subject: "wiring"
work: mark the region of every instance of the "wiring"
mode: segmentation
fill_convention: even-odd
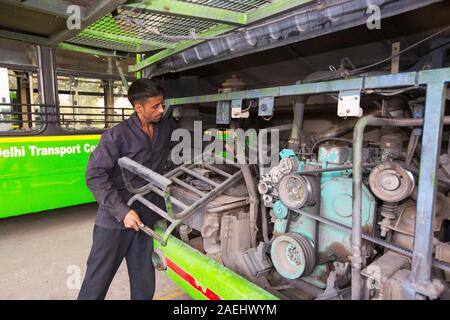
[[[312,79],[308,79],[308,82],[320,81],[346,77],[354,75],[378,65],[385,63],[402,54],[429,40],[441,34],[450,29],[450,24],[440,30],[422,39],[395,54],[383,59],[368,65],[357,68],[352,70],[339,73],[335,67],[332,71],[337,74],[332,75],[328,74],[324,76],[320,76]],[[350,59],[344,57],[345,61],[350,62]],[[436,50],[438,48],[435,48],[429,52]]]
[[[369,69],[373,67],[389,61],[396,57],[397,57],[404,53],[429,40],[446,31],[450,29],[450,25],[449,25],[444,28],[438,31],[411,45],[404,49],[399,51],[399,52],[379,61],[350,71],[350,75],[361,72],[361,71]]]

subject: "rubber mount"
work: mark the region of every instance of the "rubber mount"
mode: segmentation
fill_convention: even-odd
[[[300,277],[309,275],[314,269],[316,265],[316,256],[314,247],[310,240],[301,234],[291,232],[293,233],[287,233],[276,237],[271,246],[271,259],[277,271],[284,277],[290,279],[296,279]]]

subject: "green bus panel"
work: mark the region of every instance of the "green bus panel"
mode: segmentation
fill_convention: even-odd
[[[166,246],[162,246],[154,239],[154,248],[162,253],[166,270],[166,274],[194,299],[199,300],[278,300],[278,298],[267,291],[246,279],[183,242],[173,236],[170,236]],[[154,229],[159,235],[163,236],[163,228]]]
[[[94,198],[85,184],[85,170],[90,154],[99,142],[100,135],[78,135],[74,136],[36,136],[14,137],[0,137],[0,218],[8,217],[86,203],[93,202]]]

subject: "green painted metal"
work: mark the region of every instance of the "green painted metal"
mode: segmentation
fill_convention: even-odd
[[[136,63],[138,64],[140,63],[142,59],[141,58],[141,54],[136,54]],[[141,71],[137,71],[136,74],[136,79],[140,79],[142,77],[142,73]]]
[[[101,135],[82,135],[78,136],[34,136],[5,138],[0,137],[0,190],[0,218],[14,216],[91,202],[95,200],[85,184],[85,170],[89,156],[93,149],[98,143]],[[55,154],[57,147],[61,154],[49,155],[43,155],[45,149],[48,154],[52,149]],[[63,148],[67,151],[71,148],[71,152],[61,155]],[[42,148],[39,155],[36,148]]]
[[[186,40],[180,42],[176,44],[175,48],[166,49],[155,54],[151,56],[137,64],[133,66],[129,66],[129,72],[136,72],[145,68],[161,60],[179,52],[183,51],[192,46],[199,43],[203,42],[205,40]],[[199,34],[198,37],[203,38],[208,37],[212,37],[233,30],[236,26],[224,25],[218,25],[213,27],[207,31]]]
[[[154,49],[170,48],[174,48],[174,45],[162,42],[153,41],[140,39],[135,37],[120,35],[96,30],[92,29],[86,29],[80,33],[80,37],[81,36],[95,37],[104,40],[114,41],[129,44],[136,46],[136,50],[139,51],[141,46],[146,46]]]
[[[310,0],[277,0],[269,4],[262,6],[254,11],[247,14],[247,24],[250,24],[272,16],[285,12],[289,10],[292,10],[307,3],[313,2]]]
[[[82,46],[69,43],[60,43],[58,46],[59,49],[68,50],[76,52],[84,53],[92,55],[106,56],[109,57],[126,57],[118,54],[114,51],[110,51],[106,50],[89,48]]]
[[[223,300],[278,300],[275,296],[215,261],[189,246],[189,245],[172,236],[170,236],[166,246],[162,246],[156,241],[154,241],[154,248],[161,250],[165,257],[169,259],[195,280],[195,282],[201,289],[197,289],[171,268],[167,268],[166,274],[173,280],[194,299],[207,299],[204,292],[208,289],[219,296]],[[165,232],[158,227],[154,229],[161,237]]]
[[[147,10],[151,12],[180,16],[217,22],[220,23],[236,25],[243,25],[247,23],[247,18],[246,14],[234,11],[202,5],[191,2],[160,0],[146,0],[142,1],[138,0],[137,1],[127,2],[126,7],[138,8]]]

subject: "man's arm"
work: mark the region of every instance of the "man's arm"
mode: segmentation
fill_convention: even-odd
[[[122,222],[130,209],[121,198],[117,190],[113,186],[111,175],[114,167],[115,167],[120,156],[119,150],[116,142],[112,135],[111,130],[107,130],[102,136],[100,142],[91,155],[88,164],[86,171],[86,182],[88,187],[99,204],[107,209],[107,210],[118,222]]]

